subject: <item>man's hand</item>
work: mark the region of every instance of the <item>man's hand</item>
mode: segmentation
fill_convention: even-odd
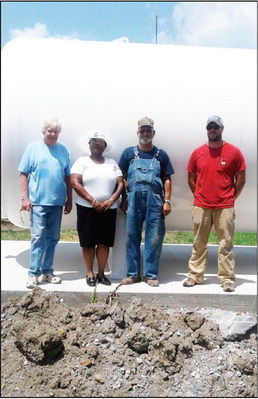
[[[120,208],[123,213],[126,213],[127,209],[127,202],[125,198],[122,198],[122,200],[120,204]]]
[[[21,209],[25,211],[30,211],[32,206],[30,200],[28,199],[24,199],[22,200]]]
[[[163,213],[164,217],[168,216],[171,212],[171,204],[166,202],[164,202],[162,212],[163,210]]]

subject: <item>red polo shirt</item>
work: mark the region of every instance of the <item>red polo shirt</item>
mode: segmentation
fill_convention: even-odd
[[[235,174],[246,169],[246,165],[245,160],[240,150],[236,147],[224,141],[224,145],[219,148],[214,149],[205,144],[194,150],[188,162],[187,171],[192,173],[196,173],[197,177],[196,184],[196,188],[194,194],[194,205],[204,208],[211,208],[220,209],[233,207],[235,198]]]

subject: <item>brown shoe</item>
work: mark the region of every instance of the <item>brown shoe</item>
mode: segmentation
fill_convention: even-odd
[[[229,281],[225,281],[227,282],[224,282],[222,286],[223,290],[223,291],[228,292],[232,292],[236,289],[235,288],[234,282]]]
[[[159,286],[159,282],[158,280],[154,278],[155,279],[149,279],[144,277],[143,280],[145,282],[150,286],[154,287],[158,287]]]
[[[135,276],[137,277],[127,277],[122,280],[121,280],[120,284],[123,285],[127,285],[136,283],[141,282],[141,277],[139,276]]]
[[[192,278],[188,278],[188,279],[184,281],[183,286],[187,287],[191,287],[195,285],[196,285],[196,283]]]

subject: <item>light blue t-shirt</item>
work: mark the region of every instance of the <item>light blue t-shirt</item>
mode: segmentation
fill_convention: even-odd
[[[29,144],[25,150],[18,168],[18,171],[28,174],[28,184],[29,198],[32,204],[32,205],[53,206],[64,206],[66,201],[67,191],[65,177],[70,175],[70,154],[64,145],[57,143],[53,146],[49,146],[42,141],[37,141]]]

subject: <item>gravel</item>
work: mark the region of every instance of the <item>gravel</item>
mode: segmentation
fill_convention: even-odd
[[[69,307],[54,293],[50,293],[38,287],[20,298],[14,297],[2,304],[2,352],[1,361],[2,383],[1,397],[172,397],[257,397],[257,341],[255,315],[239,312],[234,316],[241,316],[241,323],[244,316],[252,320],[252,325],[239,333],[234,332],[230,339],[222,335],[222,320],[232,317],[233,312],[221,311],[211,308],[186,308],[162,310],[145,304],[136,297],[125,307],[117,300],[110,304],[98,302],[78,308]]]

